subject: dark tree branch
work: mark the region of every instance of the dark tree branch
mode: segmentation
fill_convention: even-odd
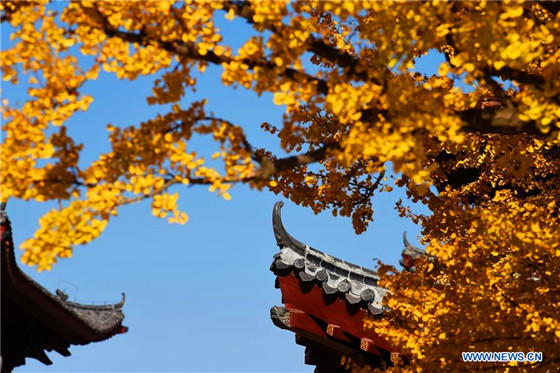
[[[253,175],[242,180],[227,180],[231,182],[258,180],[266,180],[278,173],[296,168],[305,165],[325,160],[329,157],[328,151],[338,149],[339,145],[334,143],[329,145],[325,145],[314,150],[301,154],[290,156],[283,158],[265,158],[258,148],[253,147],[243,133],[240,142],[240,143],[246,151],[250,154],[252,159],[260,165],[259,170]],[[213,121],[217,121],[225,124],[231,128],[238,127],[228,120],[210,116],[206,116],[198,120]],[[169,130],[174,131],[185,124],[181,122]],[[207,184],[203,178],[191,184]],[[380,180],[377,180],[375,188],[379,185]],[[190,179],[191,181],[197,179]]]
[[[198,61],[202,61],[214,64],[219,65],[236,61],[247,65],[252,71],[257,67],[273,70],[278,69],[277,65],[271,61],[255,61],[247,58],[237,61],[233,58],[224,56],[217,55],[214,51],[210,50],[202,55],[194,43],[186,43],[180,40],[168,41],[156,40],[149,38],[144,32],[136,33],[123,31],[119,30],[110,24],[107,18],[95,7],[95,11],[102,21],[103,30],[109,37],[117,37],[122,40],[141,45],[145,47],[154,43],[170,53],[175,54],[183,58]],[[316,82],[318,93],[327,94],[328,90],[327,82],[318,78],[292,68],[286,68],[278,74],[278,75],[297,82]]]
[[[371,81],[379,85],[384,85],[382,82],[370,76],[364,71],[357,71],[361,61],[353,55],[336,48],[326,43],[326,41],[310,35],[307,41],[309,46],[307,50],[345,69],[348,74],[354,79],[362,81]],[[225,11],[233,10],[236,15],[245,19],[247,23],[254,24],[253,17],[255,14],[248,1],[227,1],[223,3]],[[286,27],[285,25],[280,29],[272,25],[265,25],[266,29],[274,33],[281,33]],[[388,76],[392,74],[389,69],[385,69],[384,73]]]
[[[474,132],[484,134],[516,134],[523,133],[540,136],[546,136],[537,126],[536,121],[521,121],[518,116],[517,105],[503,90],[501,86],[495,81],[494,77],[499,77],[503,79],[517,82],[521,84],[531,85],[537,89],[541,89],[545,83],[545,79],[540,76],[506,66],[498,70],[490,66],[486,66],[482,70],[486,82],[496,97],[502,107],[470,109],[457,113],[464,123],[464,130],[467,132]],[[446,41],[450,47],[452,47],[455,53],[459,53],[456,45],[451,34],[446,35]],[[444,53],[446,60],[450,63],[450,57],[448,53]],[[558,95],[551,99],[558,101]]]
[[[254,180],[266,180],[278,173],[296,168],[305,165],[321,161],[328,158],[328,151],[338,149],[339,145],[337,144],[333,144],[329,145],[324,145],[321,147],[303,154],[296,155],[277,159],[272,159],[264,158],[261,162],[261,168],[249,179]]]
[[[498,70],[492,67],[488,66],[483,70],[488,74],[493,76],[497,76],[523,84],[532,85],[538,88],[542,87],[545,83],[545,79],[539,76],[530,73],[505,66]]]
[[[523,133],[538,136],[546,136],[543,132],[539,130],[535,121],[524,122],[519,119],[517,111],[513,106],[503,108],[471,109],[457,113],[464,123],[463,129],[467,132],[490,134],[518,134]]]
[[[250,143],[247,139],[244,133],[241,133],[241,138],[240,142],[245,150],[252,154],[254,153],[255,149]],[[227,120],[221,118],[215,117],[207,116],[203,118],[202,119],[202,120],[211,121],[216,121],[227,125],[228,127],[232,128],[239,127]]]
[[[372,186],[364,189],[366,190],[362,193],[360,193],[361,195],[361,199],[353,203],[354,206],[357,206],[368,203],[370,201],[385,175],[385,170],[384,170],[379,173],[379,174],[376,180]]]

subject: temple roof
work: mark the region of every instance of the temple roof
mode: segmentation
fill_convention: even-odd
[[[275,255],[271,270],[278,275],[290,270],[303,282],[319,282],[325,294],[335,294],[345,298],[348,303],[366,307],[372,314],[377,315],[383,312],[382,300],[386,290],[377,286],[378,276],[374,271],[342,260],[324,253],[296,240],[285,230],[281,218],[281,212],[282,202],[278,202],[274,207],[273,214],[273,229],[280,251]]]
[[[374,329],[364,329],[364,322],[369,318],[384,317],[383,298],[387,290],[377,286],[379,278],[374,271],[342,260],[319,251],[295,239],[286,231],[281,218],[281,207],[284,205],[280,202],[273,207],[273,229],[280,251],[275,254],[271,269],[276,274],[276,287],[281,289],[283,306],[274,306],[271,310],[271,319],[276,326],[294,332],[296,336],[296,343],[305,346],[305,363],[316,366],[315,373],[332,372],[348,372],[353,368],[347,363],[350,358],[354,367],[377,368],[385,369],[390,366],[406,364],[409,358],[404,356],[389,342],[378,335]]]
[[[22,272],[15,259],[11,225],[4,211],[0,211],[2,254],[1,266],[2,270],[1,286],[2,294],[2,372],[10,372],[14,367],[25,364],[25,357],[33,357],[48,365],[52,363],[44,351],[56,351],[65,356],[70,356],[69,345],[82,345],[107,339],[117,334],[126,332],[127,328],[121,325],[124,318],[122,310],[125,299],[124,292],[119,303],[108,305],[87,305],[69,301],[67,295],[59,290],[53,294]]]

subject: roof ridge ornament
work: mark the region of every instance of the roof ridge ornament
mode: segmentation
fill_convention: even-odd
[[[273,213],[272,218],[273,228],[277,244],[281,248],[285,246],[289,246],[297,252],[302,255],[304,255],[307,249],[307,245],[304,244],[292,237],[286,230],[282,222],[281,215],[281,209],[284,204],[280,201],[275,204],[273,209]]]
[[[412,245],[408,240],[406,235],[406,231],[404,231],[403,236],[403,242],[405,247],[401,254],[402,257],[399,262],[407,271],[415,271],[415,261],[421,257],[425,257],[429,260],[433,260],[436,258],[427,254],[425,250],[419,248]]]
[[[60,289],[56,289],[55,293],[61,301],[66,302],[68,300],[69,296],[69,295]]]
[[[90,305],[79,303],[68,300],[63,300],[67,305],[71,306],[76,309],[93,310],[121,310],[125,304],[126,296],[124,291],[121,296],[121,300],[117,303],[111,304],[98,305],[94,304]]]
[[[403,241],[405,248],[416,252],[423,252],[425,251],[413,245],[408,241],[407,237],[407,233],[405,230],[403,233]]]

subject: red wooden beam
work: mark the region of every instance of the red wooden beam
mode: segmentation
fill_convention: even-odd
[[[300,329],[314,334],[322,337],[327,338],[328,336],[322,328],[306,313],[300,310],[296,309],[290,309],[289,320],[289,327],[295,329]]]
[[[300,286],[300,280],[291,273],[289,275],[283,276],[277,276],[285,306],[291,309],[297,309],[324,321],[328,324],[336,325],[343,331],[359,339],[366,338],[370,339],[375,345],[388,351],[396,351],[386,340],[382,338],[372,329],[364,329],[364,321],[369,315],[368,311],[364,308],[360,308],[357,313],[349,314],[347,301],[338,297],[331,302],[326,303],[322,289],[315,285],[308,291],[303,292]],[[333,338],[335,332],[333,327]]]

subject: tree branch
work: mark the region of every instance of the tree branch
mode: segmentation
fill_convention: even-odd
[[[328,156],[328,151],[339,148],[339,144],[333,144],[329,145],[324,145],[317,149],[302,154],[276,159],[270,159],[264,158],[261,162],[261,167],[254,175],[249,178],[251,180],[266,180],[278,173],[296,168],[297,167],[317,162],[326,159]]]
[[[539,76],[523,71],[506,66],[503,67],[498,70],[492,67],[488,66],[483,70],[488,74],[494,76],[499,76],[505,78],[506,80],[510,80],[518,82],[518,83],[532,85],[536,87],[542,87],[545,83],[545,79]]]
[[[307,41],[309,47],[307,50],[341,67],[346,69],[346,73],[354,79],[362,81],[371,81],[380,86],[384,83],[370,76],[364,71],[357,71],[360,64],[360,60],[351,54],[336,48],[328,44],[323,40],[310,35]],[[248,1],[227,1],[223,3],[224,11],[232,10],[236,15],[245,19],[248,24],[255,24],[253,17],[255,14]],[[265,25],[265,29],[277,34],[282,33],[287,26],[282,26],[282,30],[272,25]],[[384,73],[388,76],[392,74],[389,69],[385,69]]]
[[[471,132],[489,134],[515,134],[524,133],[537,136],[545,136],[546,134],[539,130],[535,121],[524,122],[519,119],[517,111],[514,107],[510,107],[500,108],[470,109],[457,113],[464,123],[463,128],[465,132]]]
[[[136,33],[128,32],[119,30],[111,25],[106,17],[97,8],[93,8],[102,21],[103,30],[109,37],[117,37],[122,40],[141,45],[145,47],[149,45],[153,42],[170,53],[175,54],[183,58],[206,62],[218,65],[225,63],[236,62],[240,62],[247,65],[252,71],[257,67],[273,70],[278,69],[277,65],[271,61],[255,61],[246,58],[238,61],[233,58],[220,55],[209,49],[205,54],[201,54],[194,43],[186,43],[181,40],[166,41],[150,39],[144,32]],[[296,82],[316,82],[318,93],[327,94],[328,90],[327,82],[318,78],[292,68],[286,68],[278,74]]]

